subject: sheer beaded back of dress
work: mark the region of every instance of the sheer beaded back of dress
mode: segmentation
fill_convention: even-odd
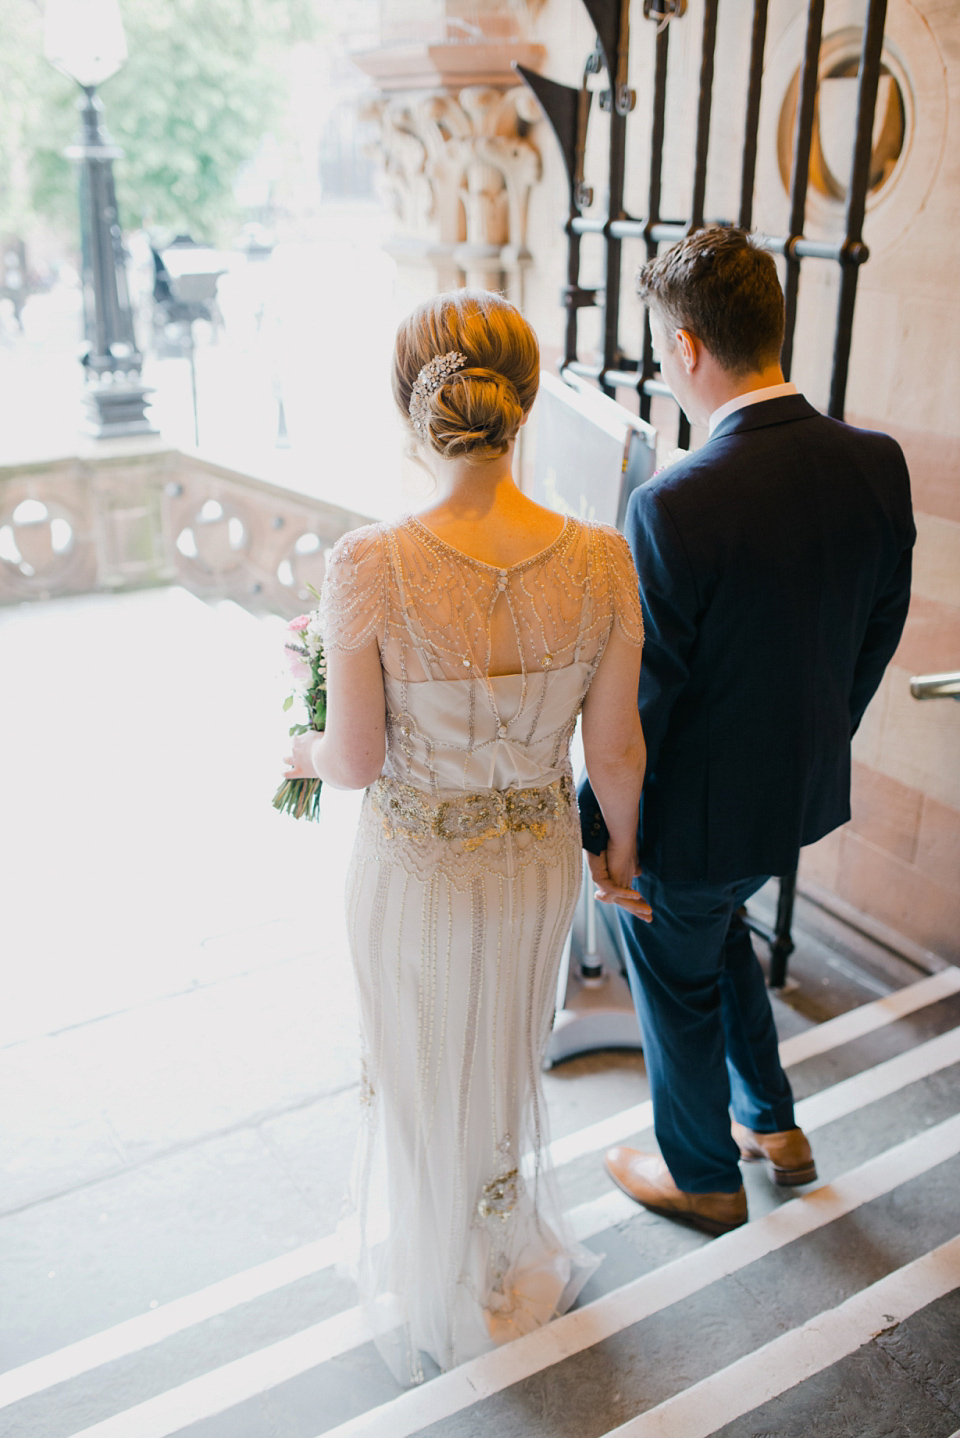
[[[374,525],[344,537],[331,556],[320,612],[326,648],[356,649],[375,639],[380,649],[387,705],[387,755],[382,777],[367,791],[348,884],[348,920],[364,1032],[364,1122],[347,1229],[353,1235],[360,1296],[381,1351],[402,1384],[419,1383],[425,1374],[423,1355],[445,1369],[541,1325],[568,1308],[599,1260],[568,1232],[549,1168],[539,1069],[552,1018],[559,960],[581,883],[580,837],[568,749],[581,705],[615,624],[631,644],[643,643],[636,576],[626,542],[613,530],[569,518],[552,544],[521,563],[502,569],[461,554],[414,517],[395,525]],[[491,673],[491,626],[506,605],[521,666],[513,673]]]
[[[625,540],[613,529],[568,518],[557,538],[539,553],[509,568],[498,568],[459,552],[413,516],[396,525],[372,525],[343,537],[331,556],[321,612],[325,642],[356,649],[377,634],[385,670],[399,678],[452,678],[487,674],[489,659],[489,629],[493,603],[502,591],[508,599],[520,645],[522,670],[529,672],[569,664],[577,647],[585,660],[599,659],[614,614],[632,637],[640,620],[636,574]],[[429,668],[421,662],[422,652],[429,656]]]

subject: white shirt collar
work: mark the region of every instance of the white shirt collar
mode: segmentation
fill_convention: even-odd
[[[768,400],[798,393],[796,386],[792,382],[783,383],[745,392],[736,396],[715,410],[710,416],[708,430],[708,437],[712,435],[720,423],[731,414],[745,407]]]

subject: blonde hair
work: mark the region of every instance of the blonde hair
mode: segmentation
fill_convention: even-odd
[[[393,394],[408,433],[445,458],[466,457],[479,462],[504,455],[535,399],[539,383],[539,347],[535,334],[517,308],[500,296],[487,291],[460,290],[439,295],[417,307],[398,327],[393,368]],[[468,363],[450,375],[425,399],[422,432],[415,436],[409,412],[412,389],[421,370],[433,359],[456,351],[465,356]]]

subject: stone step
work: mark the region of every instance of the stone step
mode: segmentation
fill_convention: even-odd
[[[956,1358],[960,1340],[960,1293],[957,1289],[891,1326],[883,1314],[880,1332],[851,1353],[830,1363],[826,1368],[800,1380],[775,1397],[715,1429],[714,1438],[753,1438],[772,1433],[779,1438],[804,1438],[814,1432],[829,1433],[829,1438],[872,1438],[887,1434],[894,1438],[960,1438],[956,1425],[960,1414],[960,1372]],[[811,1415],[821,1415],[819,1430],[812,1425]]]
[[[758,1398],[763,1403],[795,1388],[807,1378],[837,1367],[838,1360],[857,1352],[879,1333],[896,1328],[923,1309],[960,1290],[960,1236],[956,1236],[858,1292],[838,1306],[818,1314],[714,1374],[607,1432],[607,1438],[664,1438],[668,1435],[703,1438],[730,1430],[727,1421],[755,1413]],[[944,1424],[952,1420],[947,1407],[930,1416]],[[855,1432],[864,1435],[864,1415],[861,1407]],[[907,1433],[900,1410],[897,1432]],[[934,1427],[921,1430],[933,1438]]]
[[[129,1353],[144,1348],[186,1328],[238,1308],[270,1292],[291,1285],[336,1264],[340,1252],[336,1234],[310,1244],[116,1326],[0,1376],[0,1406]],[[949,998],[960,990],[960,970],[952,968],[874,1003],[866,1004],[781,1044],[782,1059],[788,1067],[844,1045],[851,1050],[859,1036],[885,1027],[892,1032],[883,1052],[904,1053],[919,1030],[904,1031],[902,1021],[907,1015],[924,1024],[922,1035],[939,1035],[950,1024]],[[653,1116],[648,1102],[558,1140],[550,1151],[563,1179],[578,1158],[588,1158],[584,1171],[590,1182],[591,1196],[578,1207],[575,1228],[582,1239],[634,1212],[637,1207],[607,1183],[596,1156],[609,1143],[643,1136]],[[848,1060],[844,1070],[852,1075],[866,1067],[862,1058]],[[806,1126],[816,1128],[816,1115],[805,1110]],[[758,1185],[758,1195],[767,1195],[766,1185]],[[922,1064],[923,1054],[906,1064]]]
[[[594,1395],[594,1411],[610,1429],[616,1400],[635,1414],[652,1406],[627,1383],[648,1344],[636,1330],[658,1323],[665,1332],[692,1303],[688,1332],[707,1337],[705,1358],[723,1358],[724,1346],[716,1343],[717,1312],[734,1313],[744,1293],[744,1271],[770,1296],[753,1314],[754,1327],[765,1312],[775,1328],[803,1326],[810,1316],[778,1309],[791,1271],[801,1272],[808,1249],[815,1279],[798,1285],[815,1313],[831,1302],[836,1273],[857,1285],[879,1281],[891,1266],[889,1235],[881,1243],[883,1274],[862,1271],[862,1224],[886,1229],[894,1212],[915,1250],[898,1256],[904,1266],[955,1235],[944,1231],[944,1208],[955,1223],[955,1207],[943,1199],[944,1173],[955,1191],[960,1174],[960,1029],[957,1025],[959,971],[950,970],[784,1042],[810,1078],[798,1121],[816,1132],[821,1183],[798,1199],[772,1189],[756,1167],[746,1172],[753,1222],[716,1242],[657,1218],[609,1189],[596,1158],[617,1122],[628,1138],[635,1132],[637,1109],[558,1142],[555,1156],[571,1170],[590,1157],[591,1189],[572,1216],[578,1232],[608,1257],[573,1313],[535,1334],[401,1396],[372,1348],[356,1310],[343,1304],[348,1291],[328,1266],[337,1254],[335,1240],[322,1240],[0,1376],[5,1438],[173,1438],[238,1438],[275,1432],[287,1438],[317,1438],[321,1432],[402,1434],[434,1426],[439,1434],[501,1431],[483,1413],[489,1403],[507,1404],[509,1432],[585,1435],[585,1427],[517,1423],[550,1370],[550,1412],[570,1378],[570,1414],[578,1384]],[[611,1391],[604,1403],[596,1392],[594,1365],[610,1375]]]
[[[831,1185],[818,1188],[760,1220],[655,1269],[527,1338],[443,1376],[380,1407],[321,1430],[330,1438],[383,1434],[395,1438],[427,1432],[434,1438],[518,1431],[526,1438],[591,1438],[614,1429],[628,1417],[658,1406],[856,1294],[863,1287],[955,1238],[960,1223],[952,1197],[960,1180],[959,1120],[956,1116],[944,1126],[891,1151]],[[944,1157],[920,1174],[915,1166],[921,1152]],[[683,1423],[662,1429],[673,1438],[690,1438]],[[743,1413],[770,1396],[745,1394]],[[209,1427],[204,1438],[228,1430]]]

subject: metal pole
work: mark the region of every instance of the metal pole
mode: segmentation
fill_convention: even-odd
[[[609,180],[607,200],[607,224],[604,230],[605,260],[605,275],[603,309],[603,370],[615,368],[619,358],[619,315],[621,284],[621,241],[610,233],[609,222],[623,217],[623,194],[625,165],[626,123],[628,104],[625,88],[626,59],[629,40],[627,21],[630,0],[621,0],[616,57],[608,56],[608,78],[610,90]],[[615,397],[615,390],[601,381],[601,388],[611,397]]]
[[[665,124],[666,88],[670,27],[666,26],[657,33],[655,44],[654,86],[652,104],[651,150],[650,171],[646,228],[649,236],[647,240],[648,257],[656,251],[656,242],[652,237],[652,227],[659,221],[662,185],[662,167]]]
[[[277,432],[275,447],[279,449],[290,449],[291,445],[285,414],[285,408],[281,384],[278,379],[275,383],[275,394],[277,402]]]
[[[656,256],[659,243],[654,236],[654,226],[659,221],[662,184],[662,165],[665,125],[666,82],[670,26],[666,25],[659,29],[656,35],[649,180],[647,218],[644,233],[647,261]],[[641,359],[638,369],[639,411],[641,419],[650,422],[651,394],[646,385],[654,378],[655,370],[648,310],[643,307]]]
[[[594,883],[586,856],[584,854],[585,918],[585,944],[579,967],[580,978],[587,984],[596,985],[603,977],[603,962],[598,953],[597,938],[597,915]]]
[[[751,41],[747,103],[746,107],[741,177],[741,192],[738,222],[742,229],[749,231],[752,226],[753,197],[755,178],[762,79],[768,8],[768,0],[755,0]]]
[[[791,935],[792,922],[796,891],[797,872],[781,877],[773,940],[770,957],[769,986],[773,988],[782,988],[786,980],[788,958],[795,948]]]
[[[592,191],[584,182],[584,164],[591,95],[587,85],[588,76],[600,69],[602,62],[598,48],[587,58],[580,90],[553,81],[514,62],[512,66],[537,99],[558,140],[568,178],[567,263],[567,282],[562,295],[562,302],[567,311],[562,369],[576,360],[578,333],[578,309],[596,304],[596,290],[583,290],[580,286],[580,239],[585,221],[580,208],[592,204]]]
[[[96,437],[156,433],[145,414],[146,396],[151,392],[140,383],[142,357],[137,349],[126,283],[125,263],[112,168],[114,159],[122,157],[123,151],[114,146],[101,127],[102,105],[94,86],[84,86],[80,107],[82,123],[80,142],[66,150],[67,157],[80,162],[80,198],[84,313],[87,426]]]
[[[718,0],[705,0],[701,53],[700,87],[698,107],[694,176],[691,203],[691,217],[687,228],[687,234],[703,226],[713,82]],[[680,409],[678,421],[677,444],[680,449],[689,449],[691,427],[686,414]]]
[[[694,176],[689,231],[693,231],[703,226],[707,166],[714,69],[718,0],[705,0],[701,55],[700,86],[698,108]]]
[[[577,103],[575,144],[570,182],[568,242],[567,285],[566,291],[567,315],[565,330],[564,365],[577,358],[578,332],[578,311],[585,297],[592,305],[596,296],[583,296],[580,287],[580,271],[581,243],[580,236],[572,227],[572,221],[579,216],[581,205],[592,203],[592,191],[585,186],[584,177],[585,154],[591,95],[587,87],[587,75],[591,72],[592,60],[587,60]]]
[[[828,415],[843,419],[854,313],[860,264],[867,254],[861,243],[870,174],[874,118],[881,63],[887,0],[870,0],[863,35],[858,84],[856,133],[846,205],[845,238],[841,260],[841,275]]]
[[[195,346],[192,322],[187,321],[187,330],[188,356],[190,374],[192,403],[194,426],[194,439],[195,447],[199,447],[198,403],[195,358]]]
[[[785,333],[781,362],[784,376],[790,378],[799,283],[800,263],[792,248],[794,241],[802,236],[809,174],[809,162],[818,85],[819,57],[823,22],[824,0],[810,0],[808,12],[804,55],[797,106],[797,117],[790,189],[791,203],[788,240],[786,244]]]

